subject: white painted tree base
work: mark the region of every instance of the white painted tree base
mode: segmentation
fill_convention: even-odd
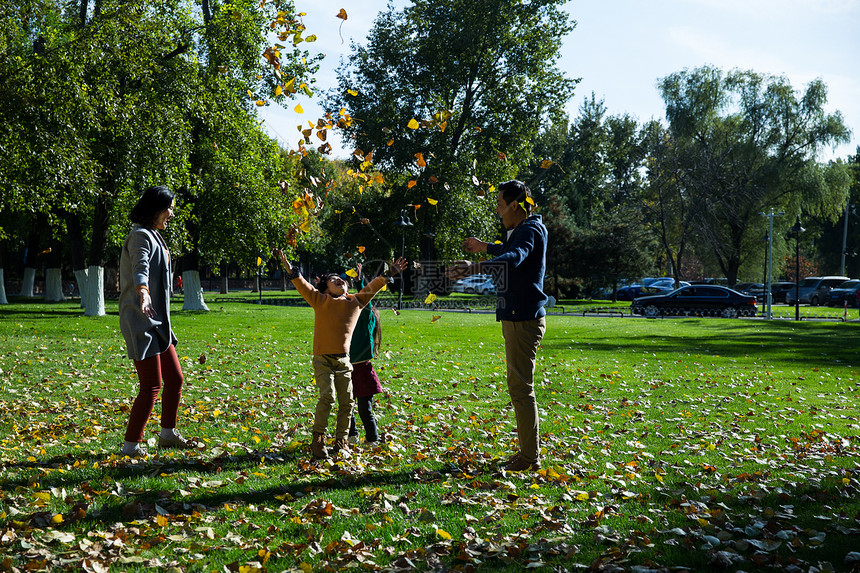
[[[84,316],[101,316],[105,315],[104,283],[104,268],[100,266],[90,266],[87,270],[87,285],[82,294],[82,301],[85,297],[84,303]]]
[[[3,268],[0,268],[0,304],[8,304],[5,287],[4,270]]]
[[[25,267],[24,274],[19,295],[26,297],[30,297],[34,296],[34,285],[36,269],[32,267]]]
[[[63,293],[62,282],[62,274],[60,268],[48,268],[46,271],[46,278],[45,295],[44,297],[47,302],[61,302],[66,300],[66,299]]]
[[[74,272],[78,288],[78,292],[80,293],[80,307],[85,308],[87,285],[88,287],[88,273],[87,269],[79,269]]]
[[[195,310],[210,311],[205,303],[203,297],[202,288],[199,271],[195,270],[189,270],[182,273],[183,281],[184,301],[182,310]]]

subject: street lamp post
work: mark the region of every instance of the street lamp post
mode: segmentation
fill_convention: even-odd
[[[798,216],[795,225],[789,230],[790,234],[795,238],[796,246],[796,259],[795,278],[796,280],[794,301],[796,306],[795,319],[796,321],[800,321],[799,310],[800,303],[799,298],[799,285],[800,281],[799,266],[799,241],[801,233],[805,231],[800,222],[800,217]]]
[[[773,221],[774,217],[784,215],[783,210],[777,213],[771,208],[769,213],[759,213],[761,215],[769,218],[769,230],[765,237],[767,243],[766,262],[765,297],[766,317],[769,321],[772,317],[772,253]]]
[[[405,258],[405,236],[406,228],[414,225],[410,220],[408,214],[408,210],[404,208],[401,211],[399,220],[394,225],[401,227],[401,258]],[[398,297],[398,311],[402,309],[402,299],[404,287],[404,279],[403,272],[399,272],[400,282],[400,287]]]

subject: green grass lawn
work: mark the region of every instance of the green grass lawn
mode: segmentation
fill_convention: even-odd
[[[351,457],[335,465],[310,463],[310,430],[316,397],[309,357],[313,318],[311,309],[252,304],[255,294],[209,297],[211,313],[173,311],[186,382],[178,429],[207,443],[204,452],[157,452],[142,461],[117,456],[137,380],[119,332],[115,303],[108,302],[108,317],[83,317],[76,303],[14,303],[0,308],[0,570],[100,570],[275,571],[452,569],[466,571],[589,566],[597,570],[714,569],[768,571],[778,568],[851,570],[860,547],[860,355],[860,322],[669,319],[553,315],[538,356],[537,391],[542,417],[543,468],[539,473],[507,474],[498,465],[515,450],[512,413],[506,394],[501,329],[490,313],[409,310],[383,312],[384,348],[374,364],[387,391],[375,400],[375,411],[388,442],[374,449],[359,445]],[[159,404],[146,433],[155,442]]]

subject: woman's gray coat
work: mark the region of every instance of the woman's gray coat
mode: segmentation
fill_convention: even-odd
[[[172,271],[170,257],[164,242],[156,230],[136,225],[125,239],[120,260],[120,289],[119,306],[120,328],[126,343],[128,356],[134,360],[143,360],[166,351],[171,344],[176,345],[177,339],[171,328],[169,303],[172,286]],[[153,319],[142,314],[140,306],[140,298],[137,288],[138,284],[147,286],[156,315]]]

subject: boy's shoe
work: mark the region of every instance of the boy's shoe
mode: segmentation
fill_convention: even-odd
[[[320,460],[328,459],[329,456],[326,448],[325,437],[325,433],[318,433],[314,432],[311,447],[313,459]]]
[[[181,449],[194,449],[194,444],[190,441],[185,439],[177,431],[173,436],[166,438],[159,436],[158,443],[159,449],[166,449],[170,448]]]
[[[541,466],[540,461],[528,462],[518,454],[506,464],[503,469],[510,472],[529,471],[535,471],[540,470]]]
[[[349,436],[348,437],[348,443],[351,444],[357,444],[358,442],[358,435],[351,435]]]

